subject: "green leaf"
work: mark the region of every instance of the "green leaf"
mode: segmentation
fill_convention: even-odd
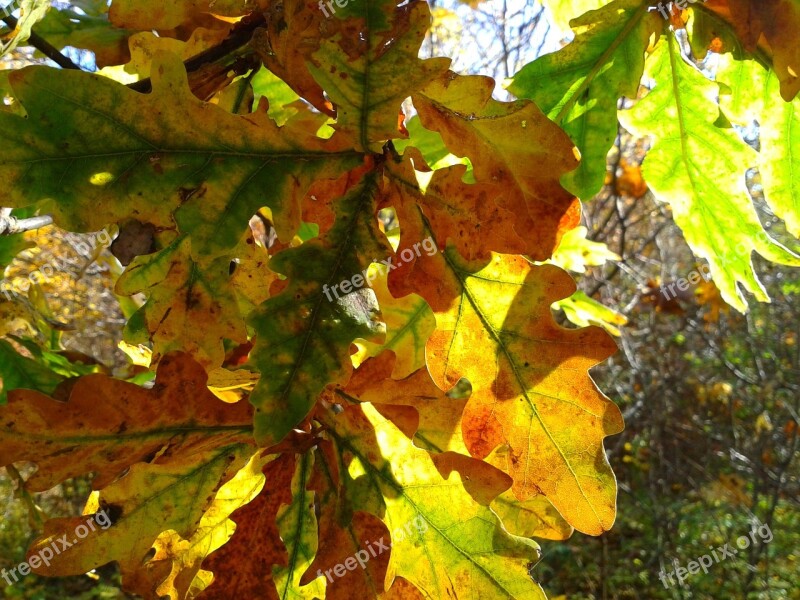
[[[668,36],[655,51],[653,74],[657,86],[632,109],[620,113],[620,120],[627,129],[637,135],[653,135],[656,141],[643,163],[643,174],[651,189],[658,198],[671,204],[674,218],[695,254],[708,260],[711,274],[724,300],[741,312],[748,306],[738,283],[760,301],[768,301],[767,294],[754,272],[751,257],[752,249],[775,263],[800,267],[800,258],[766,234],[758,218],[745,184],[745,169],[756,164],[757,155],[720,116],[720,109],[715,99],[718,94],[718,85],[706,79],[700,71],[684,62],[674,37]]]
[[[14,259],[22,251],[35,246],[33,243],[26,240],[23,233],[8,235],[0,235],[0,275],[2,275],[6,268]]]
[[[317,552],[318,540],[317,521],[315,513],[315,494],[307,489],[314,463],[312,451],[298,456],[295,474],[292,479],[292,504],[282,506],[277,513],[276,520],[282,541],[286,547],[289,557],[288,564],[284,566],[272,566],[273,578],[278,591],[278,597],[282,600],[312,600],[325,597],[325,579],[319,577],[302,587],[299,580],[314,560]]]
[[[586,327],[592,325],[602,326],[609,334],[619,337],[621,333],[618,327],[627,323],[628,319],[620,313],[587,296],[584,292],[579,291],[567,298],[556,302],[553,306],[563,310],[568,320],[579,327]]]
[[[8,341],[0,339],[0,379],[2,383],[2,390],[0,390],[0,404],[6,404],[8,392],[14,389],[27,389],[39,391],[50,395],[64,378],[46,366],[32,359],[20,355]]]
[[[749,126],[753,120],[758,121],[760,148],[757,161],[765,198],[777,216],[785,221],[788,231],[796,237],[800,237],[800,98],[796,98],[791,102],[784,102],[780,96],[781,83],[774,71],[764,69],[756,60],[735,60],[730,56],[723,56],[721,60],[721,67],[717,74],[718,81],[728,83],[732,93],[721,96],[721,104],[727,115],[741,126]]]
[[[800,97],[796,97],[792,102],[785,102],[780,96],[781,83],[774,71],[769,71],[763,89],[764,107],[759,120],[761,127],[759,165],[765,197],[777,216],[785,220],[788,232],[800,239]]]
[[[77,377],[99,372],[99,365],[95,364],[84,364],[76,362],[72,362],[68,357],[61,353],[43,350],[37,343],[30,339],[21,338],[16,336],[9,336],[29,351],[34,358],[48,368],[65,378]]]
[[[270,206],[280,239],[289,241],[300,223],[299,201],[315,180],[332,178],[361,161],[357,154],[333,140],[324,141],[290,123],[280,129],[264,112],[236,116],[192,96],[182,62],[174,55],[160,52],[153,63],[153,93],[141,94],[94,74],[37,67],[15,72],[11,77],[15,92],[28,113],[28,119],[0,112],[0,128],[5,136],[0,176],[6,183],[12,207],[39,203],[43,213],[52,214],[58,224],[72,231],[94,231],[132,217],[164,229],[176,229],[192,236],[192,256],[228,257],[246,231],[250,217],[262,206]]]
[[[391,255],[391,248],[377,226],[375,197],[377,192],[378,174],[369,171],[336,205],[336,219],[328,234],[274,255],[269,268],[288,277],[288,287],[265,302],[249,319],[258,336],[250,359],[262,376],[249,399],[256,408],[255,427],[257,440],[264,445],[276,444],[309,414],[325,384],[332,382],[344,382],[351,372],[350,345],[358,337],[382,342],[383,325],[376,321],[374,295],[369,289],[341,290],[341,283],[363,275],[369,263]]]
[[[522,68],[513,78],[508,90],[518,96],[532,99],[547,115],[564,129],[581,152],[581,163],[578,169],[564,175],[561,181],[565,188],[584,200],[590,199],[602,188],[606,174],[606,157],[617,135],[617,102],[622,95],[635,98],[644,67],[645,54],[651,35],[660,32],[664,20],[657,13],[647,13],[647,4],[637,0],[617,0],[600,9],[583,15],[570,23],[577,36],[569,45],[554,53],[543,56]]]
[[[299,96],[284,82],[265,67],[262,67],[252,79],[252,85],[256,104],[262,96],[269,100],[269,116],[274,119],[279,126],[283,126],[292,116],[299,111],[289,105],[299,100]]]

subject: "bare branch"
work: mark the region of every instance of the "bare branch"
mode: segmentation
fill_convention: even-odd
[[[64,55],[56,48],[31,30],[27,43],[34,47],[62,68],[67,69],[81,70],[81,68],[70,59]],[[1,17],[1,20],[14,30],[17,27],[18,21],[15,17],[9,15]]]
[[[0,215],[0,235],[9,235],[37,229],[54,223],[52,217],[48,215],[34,217],[25,219],[21,219],[5,214],[5,208]]]

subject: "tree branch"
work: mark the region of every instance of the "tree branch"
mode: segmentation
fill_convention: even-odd
[[[64,55],[56,48],[32,30],[27,41],[28,44],[34,47],[62,68],[67,69],[81,70],[81,68],[70,59]],[[18,20],[9,14],[8,16],[3,16],[1,20],[14,30],[17,26]]]
[[[9,235],[37,229],[54,223],[52,217],[48,215],[35,217],[24,219],[18,219],[12,216],[7,216],[3,213],[0,217],[0,235]]]
[[[233,29],[230,35],[218,45],[208,49],[188,59],[184,63],[187,73],[191,73],[198,70],[203,65],[217,61],[249,43],[255,30],[266,23],[266,19],[262,13],[254,13],[237,24]],[[151,78],[146,78],[128,85],[129,88],[142,93],[148,93],[152,90]]]

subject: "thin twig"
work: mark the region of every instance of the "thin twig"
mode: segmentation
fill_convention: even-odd
[[[48,215],[22,219],[18,219],[12,216],[0,216],[0,235],[8,235],[15,234],[40,228],[49,225],[53,224],[53,218]]]
[[[217,61],[249,43],[255,30],[266,23],[264,15],[257,13],[242,21],[235,27],[230,35],[218,45],[208,49],[188,59],[184,63],[187,73],[192,73],[204,65]],[[152,90],[151,78],[146,78],[127,85],[130,89],[147,94]]]
[[[70,59],[64,55],[56,48],[33,31],[31,31],[27,43],[35,48],[61,67],[67,69],[81,70],[81,67],[76,64]],[[3,16],[1,20],[7,24],[13,30],[17,28],[18,21],[14,16]]]

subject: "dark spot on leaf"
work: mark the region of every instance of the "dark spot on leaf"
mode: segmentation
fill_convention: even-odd
[[[119,521],[119,520],[123,515],[123,508],[118,505],[108,503],[102,499],[100,502],[100,509],[105,513],[109,520],[112,525]]]

